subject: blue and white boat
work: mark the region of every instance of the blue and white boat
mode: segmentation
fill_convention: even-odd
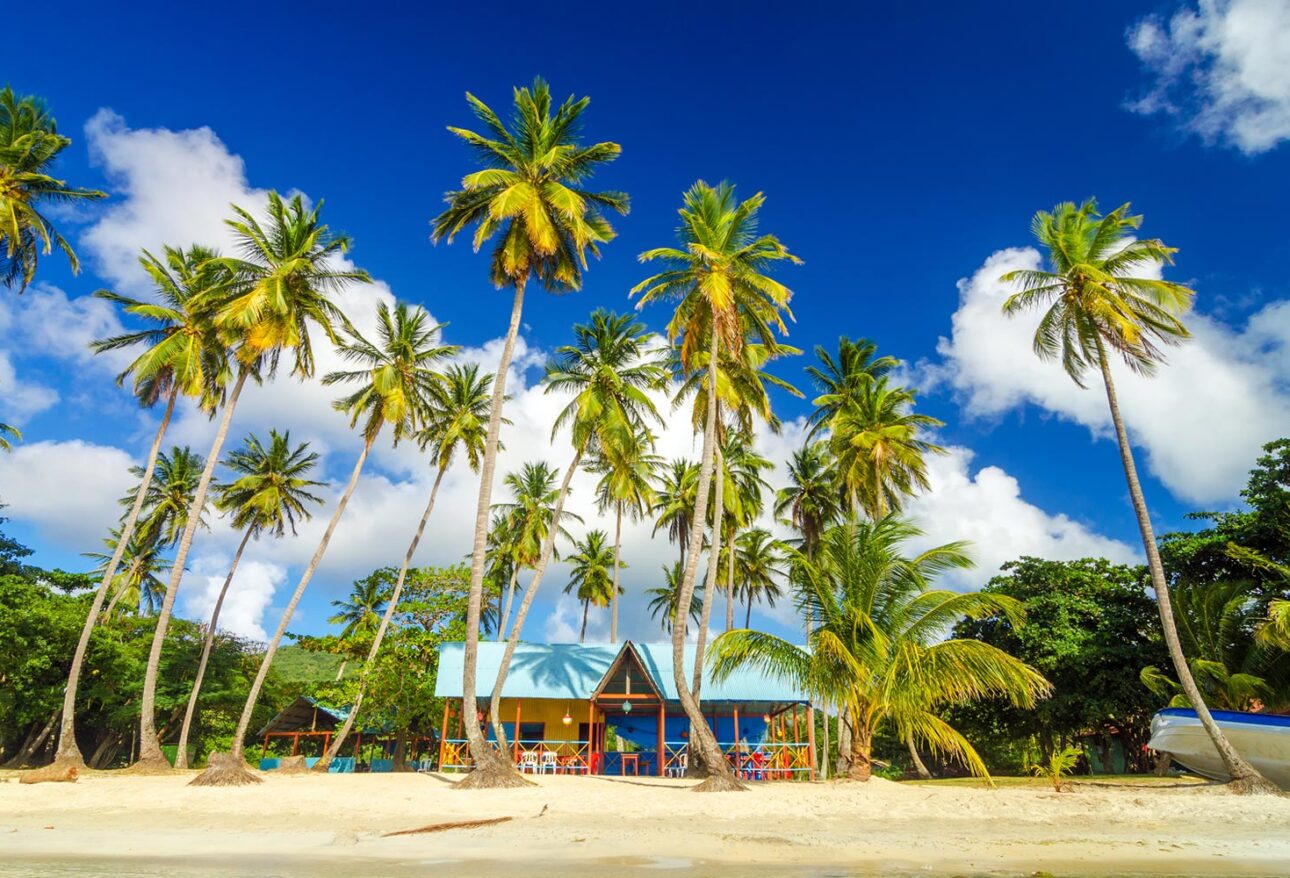
[[[1282,788],[1290,791],[1290,716],[1212,710],[1212,716],[1237,751],[1265,777]],[[1165,708],[1154,715],[1151,726],[1152,734],[1148,746],[1156,751],[1169,753],[1174,760],[1196,774],[1222,781],[1230,779],[1215,748],[1192,708]]]

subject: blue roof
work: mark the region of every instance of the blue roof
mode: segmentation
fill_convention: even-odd
[[[505,697],[587,700],[593,693],[625,644],[553,644],[520,642],[513,655],[504,692]],[[720,683],[712,682],[705,667],[701,696],[703,701],[760,702],[789,703],[807,701],[807,697],[788,682],[765,676],[758,668],[742,667]],[[665,700],[674,701],[678,698],[673,677],[672,643],[631,643]],[[439,697],[462,697],[464,643],[456,642],[441,645],[435,695]],[[477,670],[477,697],[488,698],[491,694],[506,643],[480,641]],[[695,646],[688,643],[685,648],[685,664],[688,680],[693,672]]]

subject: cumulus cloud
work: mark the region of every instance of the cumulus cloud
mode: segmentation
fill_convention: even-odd
[[[1112,368],[1131,441],[1146,452],[1147,467],[1176,497],[1191,503],[1223,503],[1235,500],[1250,465],[1263,444],[1290,431],[1290,391],[1285,367],[1290,357],[1290,303],[1278,302],[1254,314],[1242,328],[1233,329],[1198,312],[1186,318],[1195,338],[1171,351],[1155,377],[1145,379],[1122,368]],[[929,384],[952,387],[970,416],[995,417],[1030,404],[1088,428],[1096,438],[1113,438],[1105,396],[1097,380],[1082,390],[1069,379],[1058,364],[1038,361],[1030,348],[1037,316],[1004,317],[1000,308],[1009,291],[998,279],[1009,270],[1040,268],[1042,256],[1031,247],[997,251],[970,277],[959,282],[960,304],[952,319],[952,334],[938,343],[942,363],[922,366],[922,376]]]
[[[128,469],[135,463],[125,451],[80,440],[61,442],[47,441],[19,444],[12,452],[0,456],[0,498],[9,505],[5,515],[34,524],[46,538],[80,551],[98,550],[100,539],[106,535],[106,524],[115,521],[121,513],[116,501],[127,492],[133,481]]]
[[[1290,137],[1290,4],[1282,0],[1199,0],[1198,5],[1185,4],[1167,20],[1159,16],[1146,17],[1129,29],[1128,44],[1154,79],[1149,90],[1130,104],[1131,109],[1144,114],[1164,113],[1208,142],[1225,142],[1250,155],[1265,152]]]
[[[285,582],[287,571],[280,565],[251,560],[240,563],[221,609],[218,629],[240,636],[261,641],[269,639],[262,622],[277,588]],[[189,618],[209,619],[227,574],[227,567],[232,558],[208,556],[202,559],[185,580],[184,607]]]
[[[21,425],[32,416],[53,407],[59,401],[59,395],[56,390],[38,383],[20,379],[7,351],[0,350],[0,420],[11,425]]]

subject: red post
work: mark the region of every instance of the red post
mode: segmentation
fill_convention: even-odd
[[[293,735],[293,739],[292,756],[297,755],[298,750],[299,738],[300,733],[296,731]]]
[[[515,721],[514,732],[512,737],[513,751],[513,758],[517,764],[520,758],[521,748],[519,739],[520,735],[521,707],[522,699],[516,699]]]
[[[330,739],[332,735],[331,731],[324,732],[324,742],[322,754],[325,756],[328,751],[329,751]]]
[[[262,759],[267,757],[267,751],[269,738],[269,734],[267,731],[264,736],[263,745],[262,755]]]
[[[734,765],[736,776],[739,776],[740,764],[740,746],[739,723],[739,714],[737,705],[733,705],[734,745]]]
[[[441,729],[438,766],[439,771],[444,771],[444,763],[447,731],[449,718],[449,709],[450,701],[445,699]]]
[[[593,758],[595,754],[595,743],[594,700],[589,702],[588,722],[587,745],[587,757],[586,755],[587,768],[586,773],[590,776],[592,766]]]
[[[816,753],[815,729],[813,723],[807,722],[808,747],[809,746],[808,752],[812,754]],[[809,763],[809,779],[814,782],[815,778],[816,767],[814,759],[808,759]],[[828,721],[827,713],[823,713],[824,721]],[[824,757],[827,758],[827,753]]]
[[[656,771],[657,776],[661,777],[665,775],[665,765],[667,757],[667,751],[665,739],[665,704],[660,700],[658,722],[658,747]]]

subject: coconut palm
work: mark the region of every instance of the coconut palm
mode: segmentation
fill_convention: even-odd
[[[280,538],[289,530],[296,536],[296,524],[311,519],[311,505],[320,505],[323,501],[308,490],[323,484],[306,478],[317,464],[318,454],[308,451],[308,442],[292,447],[289,434],[271,430],[267,446],[253,434],[248,436],[243,446],[227,455],[223,465],[235,475],[234,481],[216,485],[216,508],[230,516],[231,525],[243,533],[214,605],[204,638],[202,651],[182,723],[175,764],[177,768],[187,768],[187,746],[189,734],[224,601],[248,542],[265,534]]]
[[[800,550],[811,560],[814,556],[824,531],[841,517],[842,510],[837,491],[837,481],[833,461],[824,442],[809,441],[803,447],[795,451],[787,466],[789,485],[777,491],[773,513],[792,526],[800,535]]]
[[[722,455],[728,487],[724,494],[730,498],[724,519],[724,542],[726,546],[734,545],[738,534],[753,525],[764,509],[764,492],[770,487],[761,474],[773,468],[773,462],[753,451],[753,436],[743,432],[732,435]],[[726,631],[734,628],[733,611],[736,594],[735,567],[741,550],[726,553]]]
[[[74,274],[79,272],[79,262],[71,246],[41,209],[47,205],[55,206],[107,197],[102,191],[71,187],[50,175],[53,163],[72,140],[58,133],[56,122],[42,101],[32,96],[18,98],[8,85],[0,93],[0,248],[0,281],[12,289],[16,284],[20,293],[30,284],[36,273],[39,256],[50,254],[54,245],[65,253]]]
[[[1157,239],[1135,239],[1143,217],[1131,215],[1128,203],[1102,216],[1095,202],[1091,199],[1079,206],[1069,202],[1035,215],[1031,229],[1048,254],[1048,270],[1015,270],[1000,280],[1017,286],[1002,308],[1009,316],[1028,310],[1043,310],[1032,344],[1040,360],[1059,360],[1069,377],[1081,387],[1090,368],[1101,374],[1134,512],[1137,518],[1153,587],[1156,593],[1164,638],[1178,681],[1218,752],[1236,791],[1278,793],[1232,746],[1213,719],[1190,671],[1174,620],[1169,589],[1121,412],[1111,369],[1113,358],[1144,377],[1151,375],[1164,357],[1163,348],[1180,343],[1191,335],[1179,317],[1189,309],[1194,292],[1185,285],[1142,275],[1172,262],[1176,250]]]
[[[855,399],[832,416],[830,442],[844,499],[852,508],[861,510],[874,521],[901,510],[907,497],[929,488],[926,466],[926,455],[947,453],[941,447],[921,437],[928,431],[944,425],[932,416],[914,413],[915,393],[910,389],[890,385],[887,378],[881,377],[861,388]]]
[[[769,531],[761,528],[754,528],[739,535],[735,544],[734,563],[738,594],[746,604],[745,628],[751,628],[751,614],[754,603],[764,603],[773,608],[776,600],[783,597],[783,591],[779,581],[785,574],[782,546]]]
[[[579,643],[584,643],[589,609],[592,605],[600,609],[607,608],[612,600],[614,587],[614,554],[604,530],[591,530],[583,541],[575,542],[574,553],[567,559],[571,565],[570,578],[563,591],[575,594],[583,608],[582,619],[579,636]]]
[[[381,583],[371,577],[353,583],[348,599],[332,600],[331,605],[336,608],[335,614],[328,618],[328,623],[342,627],[339,637],[342,641],[368,640],[374,633],[389,602],[389,594]]]
[[[652,534],[657,534],[659,528],[666,528],[669,542],[677,544],[680,552],[680,563],[684,568],[698,489],[699,466],[697,462],[681,459],[674,459],[662,470],[655,493],[656,497],[652,512],[657,516]]]
[[[136,533],[122,555],[124,567],[112,578],[112,597],[102,612],[100,621],[110,618],[122,600],[135,613],[142,611],[151,614],[155,613],[161,601],[165,586],[157,575],[166,568],[167,561],[161,555],[163,547],[155,537]],[[105,553],[85,553],[86,557],[99,562],[94,574],[101,575],[115,552]],[[121,528],[114,528],[103,542],[106,547],[114,550],[120,540]]]
[[[595,192],[581,188],[598,167],[618,156],[622,148],[609,141],[583,146],[576,137],[581,117],[590,100],[569,98],[553,113],[549,86],[539,78],[531,88],[514,89],[514,117],[510,130],[492,109],[472,94],[465,96],[487,134],[454,127],[448,129],[472,147],[483,168],[462,178],[462,189],[447,193],[448,207],[433,220],[432,241],[449,240],[473,224],[475,249],[497,237],[490,259],[490,277],[498,289],[509,286],[514,290],[510,320],[494,384],[475,521],[463,664],[465,715],[475,713],[478,637],[492,488],[506,381],[522,316],[524,292],[531,277],[553,292],[580,289],[588,252],[599,256],[599,247],[615,236],[602,211],[628,212],[628,196],[617,192]],[[465,781],[466,786],[519,785],[509,761],[496,759],[479,728],[467,723],[469,750],[476,769]]]
[[[331,233],[320,221],[321,201],[307,210],[300,195],[285,203],[275,191],[268,195],[266,224],[234,204],[234,217],[226,220],[240,257],[212,259],[211,266],[227,271],[231,279],[197,299],[213,311],[213,322],[229,357],[235,361],[237,374],[224,405],[192,508],[202,508],[240,396],[248,378],[273,377],[283,354],[289,352],[293,360],[291,373],[302,379],[314,375],[314,361],[310,328],[317,328],[333,344],[341,343],[335,324],[348,327],[348,320],[330,298],[352,283],[371,281],[364,271],[336,266],[339,258],[348,250],[349,238]],[[156,685],[161,652],[178,588],[195,532],[197,517],[191,514],[179,542],[151,647],[141,701],[140,762],[161,769],[167,768],[154,725]]]
[[[552,441],[563,427],[569,426],[574,453],[554,502],[553,520],[560,521],[573,476],[586,456],[602,451],[616,454],[633,444],[641,431],[662,420],[649,394],[661,390],[667,382],[666,353],[651,344],[648,329],[631,315],[620,315],[597,308],[587,324],[574,324],[575,343],[559,347],[544,379],[545,393],[569,393],[573,396],[557,416],[552,429]],[[504,748],[506,740],[501,722],[500,703],[511,658],[519,640],[523,626],[553,553],[556,529],[547,529],[532,578],[525,588],[501,661],[489,708],[499,745]]]
[[[1019,603],[1005,596],[934,589],[930,586],[942,572],[972,566],[961,542],[939,546],[910,557],[903,554],[903,545],[922,533],[909,523],[889,516],[877,522],[857,520],[830,528],[824,535],[817,558],[810,563],[801,552],[793,553],[793,578],[799,609],[814,622],[806,648],[770,634],[744,629],[722,634],[712,645],[713,678],[724,679],[740,666],[752,666],[776,678],[790,681],[815,697],[845,706],[852,725],[850,777],[867,781],[871,771],[871,742],[882,723],[889,723],[902,740],[913,740],[942,755],[959,759],[975,774],[986,775],[986,768],[968,741],[937,715],[945,707],[998,696],[1025,708],[1048,691],[1048,684],[1036,671],[998,649],[976,640],[942,639],[958,620],[999,614],[1014,620],[1021,614]]]
[[[846,335],[839,338],[839,349],[836,358],[823,345],[817,345],[814,350],[820,365],[807,367],[806,371],[819,393],[812,401],[814,408],[808,419],[808,440],[814,439],[821,431],[832,429],[833,422],[840,412],[858,403],[863,393],[869,389],[875,381],[884,377],[897,367],[898,361],[890,356],[877,356],[877,346],[867,339],[850,340]]]
[[[615,516],[614,560],[611,596],[610,642],[618,643],[618,624],[620,584],[622,521],[625,512],[632,521],[641,521],[652,507],[656,496],[652,484],[656,474],[662,468],[662,458],[652,453],[654,435],[648,431],[640,431],[631,443],[621,448],[600,450],[587,470],[600,474],[596,496],[598,510],[603,513],[613,509]]]
[[[8,424],[0,423],[0,451],[11,451],[14,442],[21,442],[23,437],[21,431],[17,428]]]
[[[232,741],[230,768],[212,771],[205,780],[200,776],[193,783],[253,783],[259,780],[244,769],[243,746],[258,697],[278,647],[302,597],[326,551],[351,498],[372,447],[388,425],[394,445],[415,435],[422,423],[427,404],[442,378],[437,365],[457,352],[459,348],[440,344],[440,329],[423,309],[398,302],[392,310],[383,301],[377,308],[378,343],[370,342],[351,326],[345,329],[349,339],[337,348],[343,359],[361,368],[331,372],[322,379],[325,386],[358,384],[357,390],[333,403],[335,408],[350,415],[350,428],[361,426],[362,447],[324,533],[283,612],[254,679]]]
[[[678,235],[680,246],[647,250],[638,257],[643,262],[663,261],[669,268],[635,285],[630,294],[641,296],[640,306],[667,299],[678,302],[667,329],[669,341],[677,348],[681,368],[689,375],[698,370],[701,355],[706,352],[707,386],[718,389],[717,370],[722,354],[738,359],[748,339],[769,346],[775,344],[774,332],[785,333],[784,315],[791,316],[788,306],[792,291],[765,273],[778,261],[799,262],[775,236],[757,234],[758,213],[765,199],[761,192],[737,204],[733,186],[725,182],[714,188],[701,180],[685,193]],[[685,679],[683,625],[675,624],[672,634],[674,672],[679,698],[689,718],[697,757],[717,773],[699,789],[710,790],[743,788],[726,763]],[[716,392],[707,394],[699,477],[693,521],[706,522],[709,489],[713,474],[717,429],[717,396]],[[686,618],[693,598],[703,527],[691,527],[677,610],[677,621]]]
[[[145,328],[94,342],[91,347],[96,353],[142,347],[142,351],[116,379],[122,386],[128,378],[141,407],[151,407],[164,397],[165,407],[142,470],[134,501],[121,524],[121,537],[106,564],[74,653],[65,690],[56,763],[84,766],[74,735],[75,703],[84,658],[93,629],[125,552],[134,544],[136,527],[153,478],[160,451],[178,396],[183,395],[200,399],[204,408],[212,410],[222,392],[227,370],[226,351],[215,336],[209,295],[228,281],[227,273],[208,263],[214,252],[195,247],[185,251],[167,247],[161,260],[144,250],[139,263],[154,285],[154,301],[141,301],[101,289],[95,295],[121,305],[126,314],[145,323]]]
[[[486,433],[485,423],[489,408],[492,374],[480,374],[478,364],[449,365],[441,381],[432,386],[421,417],[422,426],[416,438],[423,451],[429,451],[437,472],[427,503],[401,565],[383,615],[373,637],[359,681],[357,693],[345,720],[315,770],[326,771],[351,731],[365,695],[368,678],[402,594],[408,571],[433,510],[441,482],[459,451],[463,453],[471,470],[478,472],[484,448]]]
[[[188,447],[175,446],[169,454],[163,453],[158,455],[154,473],[144,489],[142,484],[143,468],[133,466],[129,472],[142,481],[121,500],[122,505],[132,507],[136,500],[136,493],[142,489],[144,494],[143,510],[139,518],[138,535],[146,541],[152,540],[165,547],[173,547],[186,526],[193,504],[204,463],[203,458]],[[203,505],[198,522],[199,527],[209,530]]]
[[[660,619],[662,630],[669,633],[673,632],[683,575],[683,566],[679,561],[662,567],[665,582],[663,586],[647,589],[646,594],[650,596],[648,607],[652,618]],[[689,624],[699,622],[699,604],[692,601],[688,613],[688,617],[683,634],[688,635]]]

